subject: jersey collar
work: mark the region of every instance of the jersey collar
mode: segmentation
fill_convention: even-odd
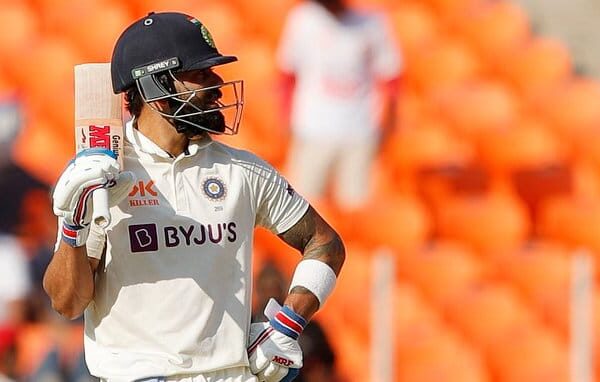
[[[172,156],[143,134],[137,129],[133,127],[133,119],[125,124],[125,134],[126,138],[130,143],[143,152],[148,154],[157,156],[168,159],[172,159]],[[208,135],[204,135],[202,138],[190,140],[187,151],[181,155],[192,156],[198,153],[198,151],[212,143],[212,138]]]

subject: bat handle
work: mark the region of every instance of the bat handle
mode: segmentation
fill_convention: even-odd
[[[108,191],[104,188],[100,188],[92,193],[93,201],[93,211],[92,218],[93,222],[103,228],[105,228],[111,223],[111,218],[109,210],[108,195]]]

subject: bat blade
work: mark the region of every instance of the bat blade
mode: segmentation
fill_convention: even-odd
[[[122,170],[123,162],[122,154],[123,146],[123,132],[121,95],[115,95],[111,89],[110,63],[87,63],[74,66],[75,82],[75,130],[76,152],[89,148],[104,148],[111,151],[117,156]],[[110,224],[110,218],[107,189],[102,188],[93,192],[93,221],[104,228]]]

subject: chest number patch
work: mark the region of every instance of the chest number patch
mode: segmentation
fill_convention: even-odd
[[[227,190],[222,180],[215,177],[211,177],[204,180],[202,184],[202,188],[204,193],[210,200],[215,201],[221,201],[225,199],[227,192]]]

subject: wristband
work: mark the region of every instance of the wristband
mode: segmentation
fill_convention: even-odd
[[[307,323],[306,319],[296,313],[290,308],[287,306],[283,306],[281,309],[270,321],[271,326],[276,330],[284,334],[293,339],[297,340],[299,336],[302,332]]]
[[[84,226],[72,225],[67,224],[63,222],[62,231],[62,240],[72,247],[79,247],[85,245],[89,232],[89,225]]]
[[[313,259],[307,259],[301,261],[296,267],[289,290],[290,292],[295,286],[300,286],[305,288],[314,294],[318,299],[320,306],[322,306],[335,287],[337,278],[335,273],[330,266],[321,261]]]

